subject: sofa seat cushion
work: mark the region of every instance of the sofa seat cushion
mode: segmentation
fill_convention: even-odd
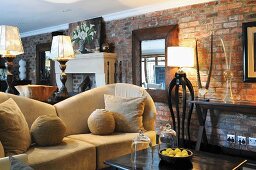
[[[69,138],[76,139],[90,143],[96,146],[97,158],[97,169],[100,169],[106,167],[106,165],[104,165],[104,161],[107,160],[119,157],[120,156],[127,154],[131,152],[131,148],[132,140],[139,134],[137,133],[113,133],[115,134],[103,136],[90,134],[85,134],[71,135],[67,137]],[[151,139],[153,145],[155,145],[156,138],[156,134],[155,131],[148,131],[144,133]]]
[[[96,149],[94,145],[84,142],[80,140],[77,140],[69,138],[64,138],[62,143],[56,146],[42,147],[32,147],[28,150],[26,154],[28,154],[28,162],[30,166],[37,170],[71,170],[69,169],[75,170],[79,170],[83,169],[90,170],[95,170],[96,166]]]

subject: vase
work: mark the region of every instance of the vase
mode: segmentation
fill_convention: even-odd
[[[22,59],[20,60],[19,61],[19,76],[20,80],[25,80],[26,78],[26,61]]]
[[[224,77],[226,81],[226,87],[224,99],[223,99],[225,103],[234,103],[234,100],[232,92],[232,84],[233,72],[230,70],[225,70],[224,73]]]
[[[83,54],[89,53],[88,52],[85,48],[85,41],[84,40],[80,40],[79,43],[79,51]]]

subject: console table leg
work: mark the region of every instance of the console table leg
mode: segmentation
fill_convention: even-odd
[[[207,138],[205,128],[205,124],[207,113],[207,109],[202,109],[203,111],[202,113],[201,108],[200,106],[196,104],[196,110],[198,118],[199,124],[200,126],[199,127],[197,140],[196,145],[196,151],[199,151],[200,150],[200,146],[203,138],[203,140],[206,144],[207,142]]]

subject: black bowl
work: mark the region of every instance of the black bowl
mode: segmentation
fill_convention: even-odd
[[[183,164],[181,163],[191,162],[193,154],[193,152],[187,149],[184,149],[188,152],[188,156],[184,157],[171,157],[161,154],[162,150],[163,151],[167,149],[163,149],[161,150],[160,150],[158,154],[159,154],[159,156],[161,159],[162,160],[172,164],[181,164],[179,163]],[[183,148],[178,148],[181,150],[183,150]],[[173,150],[177,148],[172,148]]]

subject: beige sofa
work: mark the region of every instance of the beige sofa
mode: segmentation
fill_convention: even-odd
[[[58,115],[65,123],[67,127],[66,137],[64,138],[63,143],[57,146],[45,147],[31,147],[26,153],[28,156],[28,164],[37,170],[63,170],[67,169],[78,170],[91,170],[105,168],[104,161],[130,153],[131,149],[130,148],[132,140],[137,134],[135,133],[115,133],[111,135],[104,136],[94,135],[90,133],[87,123],[87,120],[90,114],[96,109],[104,108],[104,94],[108,94],[117,95],[125,97],[134,97],[140,95],[147,96],[143,118],[143,123],[144,127],[147,131],[145,134],[151,138],[153,144],[155,144],[155,138],[156,134],[154,130],[156,110],[152,99],[146,91],[140,87],[133,85],[120,83],[118,84],[112,84],[90,90],[67,99],[54,105],[49,104],[27,98],[4,93],[0,93],[0,103],[5,101],[9,98],[13,98],[16,102],[25,116],[27,122],[30,128],[36,118],[41,115],[49,114]]]

